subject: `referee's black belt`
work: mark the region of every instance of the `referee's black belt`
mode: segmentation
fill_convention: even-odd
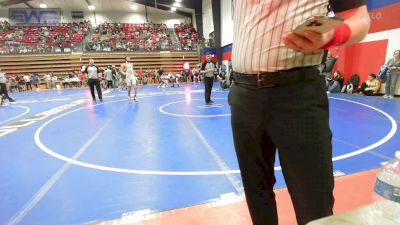
[[[260,87],[258,88],[273,87],[289,84],[300,83],[313,80],[318,78],[320,73],[316,66],[311,66],[307,67],[301,67],[275,72],[262,73],[252,74],[248,74],[233,72],[233,79],[235,83],[256,86]]]

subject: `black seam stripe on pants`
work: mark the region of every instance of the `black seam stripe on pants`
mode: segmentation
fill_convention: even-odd
[[[331,133],[329,125],[329,109],[328,100],[325,90],[325,83],[322,75],[320,78],[306,82],[262,89],[252,86],[234,83],[229,94],[229,102],[232,114],[231,121],[235,147],[245,191],[247,203],[254,225],[278,225],[278,218],[273,187],[275,183],[274,167],[276,147],[278,151],[283,174],[295,209],[298,224],[303,225],[310,221],[331,215],[334,201],[333,194],[334,178],[333,180]]]
[[[112,80],[108,80],[107,83],[107,88],[113,88],[113,81]]]
[[[96,99],[94,91],[94,87],[96,87],[97,93],[100,100],[102,100],[102,91],[100,85],[100,81],[97,79],[90,79],[89,78],[88,83],[93,100],[94,99]]]
[[[209,103],[211,100],[211,93],[213,85],[214,79],[214,77],[204,77],[205,91],[205,99],[206,103]]]

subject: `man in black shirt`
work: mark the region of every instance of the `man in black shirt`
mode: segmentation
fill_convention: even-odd
[[[324,66],[322,72],[322,73],[327,79],[331,77],[332,73],[332,71],[338,58],[338,48],[337,50],[337,55],[335,57],[333,56],[331,51],[328,51],[327,56],[327,58],[323,64]]]

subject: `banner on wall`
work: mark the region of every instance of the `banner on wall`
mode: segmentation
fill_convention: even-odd
[[[33,24],[37,25],[40,24],[47,24],[45,25],[57,24],[61,23],[61,10],[58,8],[35,9],[16,8],[10,8],[9,11],[9,20],[11,25],[16,26],[21,26]]]
[[[208,53],[212,55],[212,59],[213,61],[217,61],[218,59],[216,54],[216,50],[212,48],[205,48],[201,50],[201,62],[204,62],[206,60],[206,56]]]

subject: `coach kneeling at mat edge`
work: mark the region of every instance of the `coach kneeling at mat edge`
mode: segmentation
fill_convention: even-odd
[[[332,135],[329,125],[329,104],[326,92],[324,78],[316,67],[322,62],[324,50],[334,46],[349,45],[360,41],[367,35],[370,22],[368,11],[364,0],[266,0],[262,1],[244,0],[233,0],[232,10],[234,31],[232,57],[234,76],[234,84],[230,87],[229,102],[232,114],[231,119],[234,143],[243,182],[248,208],[254,225],[278,225],[278,219],[274,188],[276,180],[274,172],[275,155],[278,150],[281,167],[294,207],[298,224],[304,225],[313,220],[331,215],[334,202],[333,191],[334,184],[332,158]],[[308,30],[298,35],[291,30],[313,15],[327,15],[329,4],[336,15],[344,19],[344,23],[326,33],[322,34]]]

